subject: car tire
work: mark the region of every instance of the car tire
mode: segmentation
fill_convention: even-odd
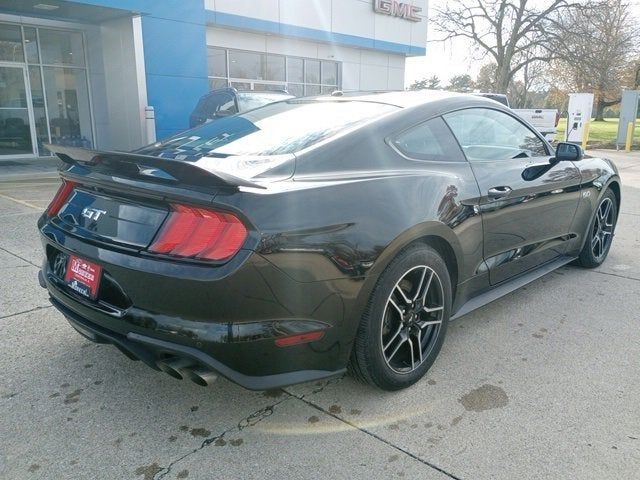
[[[451,282],[446,264],[438,252],[426,244],[414,244],[401,252],[387,267],[380,277],[372,293],[360,323],[350,361],[349,370],[353,376],[360,380],[388,391],[403,389],[413,384],[423,377],[435,361],[445,337],[450,316],[452,296]]]
[[[595,268],[602,264],[608,255],[611,246],[617,220],[618,213],[617,209],[618,207],[616,197],[612,191],[608,189],[601,198],[591,220],[584,245],[575,263],[585,268]]]

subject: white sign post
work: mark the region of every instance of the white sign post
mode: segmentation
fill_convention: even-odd
[[[592,112],[594,95],[590,93],[573,93],[569,95],[569,101],[567,125],[566,141],[573,143],[577,143],[582,144],[584,149],[586,146],[586,141],[588,134],[588,130]]]

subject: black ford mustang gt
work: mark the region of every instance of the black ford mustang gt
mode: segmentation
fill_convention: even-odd
[[[555,151],[540,135],[503,105],[480,97],[433,92],[401,92],[292,99],[221,119],[132,153],[91,151],[50,145],[64,163],[61,169],[63,185],[39,221],[46,257],[39,277],[54,303],[76,330],[93,341],[113,344],[128,356],[169,374],[205,385],[220,374],[249,389],[265,389],[342,374],[348,366],[355,376],[389,391],[406,387],[420,379],[434,362],[444,340],[448,322],[573,260],[586,268],[601,265],[610,248],[620,204],[620,180],[615,166],[607,159],[584,157],[578,146],[561,143]]]

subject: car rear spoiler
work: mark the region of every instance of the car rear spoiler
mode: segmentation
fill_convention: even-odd
[[[67,164],[88,167],[107,173],[159,181],[165,183],[179,183],[192,186],[233,188],[246,187],[265,189],[266,187],[257,183],[223,172],[212,170],[198,166],[196,162],[177,160],[125,152],[105,151],[99,151],[82,148],[48,144],[43,145]]]

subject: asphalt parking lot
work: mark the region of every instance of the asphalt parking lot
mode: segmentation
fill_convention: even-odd
[[[424,380],[406,391],[385,394],[347,377],[268,392],[250,392],[222,379],[208,389],[177,380],[126,358],[113,347],[93,344],[80,337],[48,303],[46,292],[38,286],[37,275],[42,255],[35,222],[57,189],[56,180],[4,182],[0,172],[0,478],[201,479],[297,478],[518,479],[640,479],[640,168],[640,154],[606,153],[617,162],[623,181],[623,202],[616,237],[608,259],[600,269],[589,271],[567,266],[453,323],[439,358]]]

